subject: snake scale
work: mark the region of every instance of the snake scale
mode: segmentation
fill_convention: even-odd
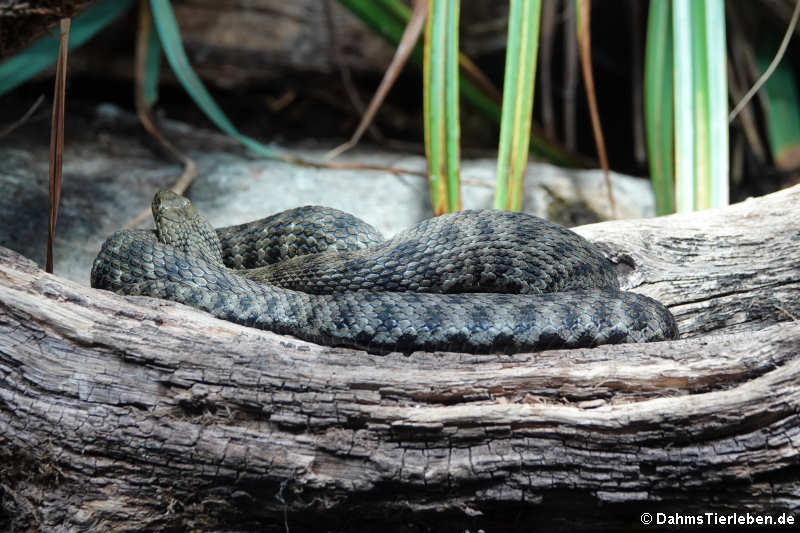
[[[246,224],[214,229],[186,198],[164,190],[153,198],[156,231],[122,230],[107,238],[93,264],[91,286],[129,295],[143,295],[176,301],[208,312],[221,319],[297,337],[322,344],[358,348],[375,353],[445,350],[480,353],[532,351],[553,348],[588,347],[606,343],[645,342],[676,338],[678,330],[673,316],[662,304],[646,296],[620,290],[613,267],[588,241],[560,225],[523,213],[482,210],[445,215],[422,222],[386,241],[366,222],[331,208],[302,207]]]

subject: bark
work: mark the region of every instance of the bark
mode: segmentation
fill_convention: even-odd
[[[62,17],[75,17],[92,5],[92,0],[74,0],[70,2],[66,2],[59,0],[39,0],[32,2],[25,0],[0,0],[0,58],[5,59],[25,48],[29,44],[36,39],[49,32],[53,32],[57,38],[59,21]]]
[[[12,529],[91,531],[189,530],[330,531],[420,531],[468,529],[472,531],[637,529],[641,513],[676,513],[714,520],[707,512],[793,517],[800,509],[800,324],[800,233],[800,186],[724,209],[645,220],[610,222],[579,228],[616,260],[625,286],[660,299],[676,313],[682,339],[668,342],[506,356],[433,353],[373,356],[354,350],[330,348],[221,321],[177,303],[100,292],[48,274],[15,253],[0,247],[0,524]]]

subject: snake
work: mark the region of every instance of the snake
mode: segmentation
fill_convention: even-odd
[[[427,351],[483,353],[511,353],[561,348],[593,347],[603,344],[661,341],[677,338],[678,330],[674,317],[663,304],[645,295],[621,290],[613,265],[593,244],[567,228],[527,213],[493,210],[468,210],[430,218],[386,240],[370,225],[352,215],[327,207],[304,206],[241,225],[214,228],[187,198],[170,191],[159,191],[151,202],[156,230],[121,230],[106,239],[92,265],[91,286],[125,295],[163,298],[205,311],[218,318],[328,346],[354,348],[376,353]]]

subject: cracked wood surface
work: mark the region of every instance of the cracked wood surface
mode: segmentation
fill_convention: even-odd
[[[682,338],[678,341],[506,356],[433,353],[375,356],[358,351],[330,348],[221,321],[182,305],[141,297],[122,297],[49,275],[21,256],[0,247],[0,525],[16,530],[137,531],[144,529],[267,531],[302,530],[369,531],[379,526],[388,530],[584,530],[640,527],[640,513],[769,512],[800,514],[800,325],[794,318],[800,315],[800,186],[720,210],[646,220],[609,222],[578,229],[615,260],[624,286],[660,299],[675,312]]]

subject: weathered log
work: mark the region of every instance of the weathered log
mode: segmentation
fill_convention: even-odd
[[[683,338],[669,342],[507,356],[440,353],[376,356],[353,350],[331,348],[228,323],[179,304],[94,290],[48,274],[13,252],[0,247],[0,528],[87,531],[193,530],[330,531],[391,530],[591,530],[601,527],[637,529],[642,513],[718,524],[736,512],[738,517],[800,518],[800,378],[800,190],[800,186],[723,209],[647,220],[608,222],[578,229],[617,261],[624,286],[660,299],[675,312]]]

